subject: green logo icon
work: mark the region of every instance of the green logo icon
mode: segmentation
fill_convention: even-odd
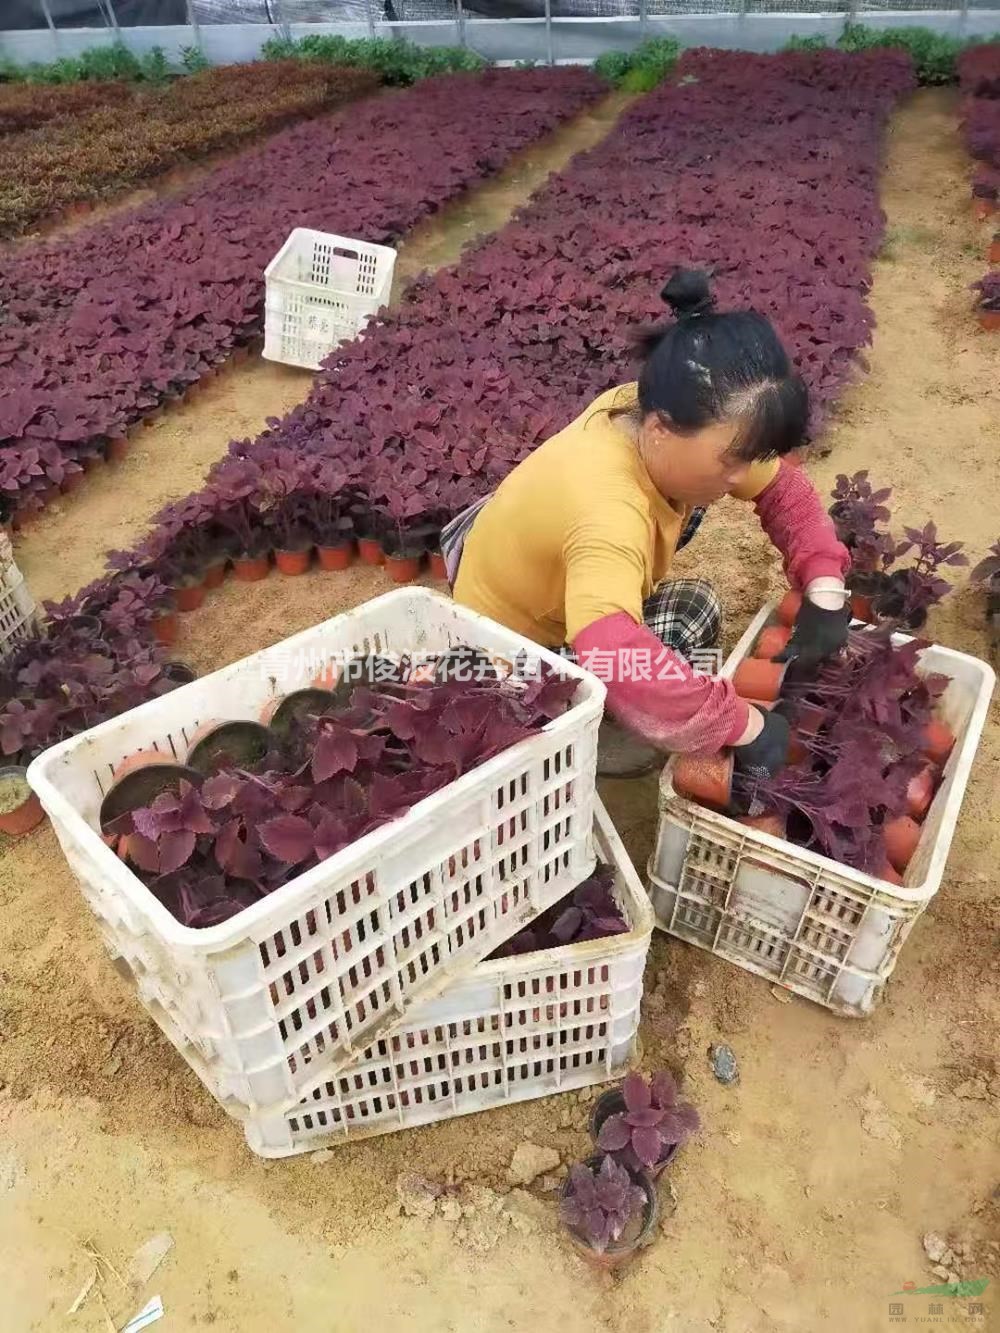
[[[977,1297],[984,1292],[989,1284],[989,1278],[979,1278],[951,1283],[944,1283],[922,1287],[918,1287],[912,1282],[906,1283],[902,1290],[892,1293],[892,1295],[918,1295],[941,1296],[959,1298]]]

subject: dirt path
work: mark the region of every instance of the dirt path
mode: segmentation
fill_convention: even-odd
[[[17,560],[37,600],[63,598],[104,573],[105,552],[130,545],[147,530],[151,516],[171,499],[181,498],[199,486],[209,466],[224,454],[231,439],[255,436],[264,429],[266,418],[282,415],[307,397],[312,376],[310,371],[270,363],[257,356],[242,365],[231,365],[215,382],[203,388],[191,404],[173,409],[152,426],[135,430],[127,459],[119,465],[100,467],[85,478],[79,490],[49,506],[17,539]],[[593,145],[605,135],[630,98],[615,93],[541,142],[523,151],[495,180],[456,202],[414,230],[399,248],[393,299],[419,272],[455,262],[466,243],[501,226],[550,173],[560,170],[572,155]]]
[[[526,1137],[572,1160],[586,1151],[586,1098],[556,1098],[343,1148],[328,1160],[256,1161],[110,969],[50,831],[41,831],[0,863],[0,1280],[10,1333],[68,1328],[107,1333],[93,1297],[71,1322],[63,1316],[93,1267],[82,1242],[89,1240],[120,1269],[151,1234],[169,1228],[176,1246],[150,1285],[134,1298],[104,1282],[118,1324],[158,1291],[169,1313],[162,1328],[219,1333],[357,1333],[372,1326],[426,1333],[578,1329],[623,1333],[887,1333],[890,1301],[906,1282],[932,1283],[919,1239],[930,1230],[967,1236],[973,1249],[962,1275],[991,1278],[980,1316],[944,1297],[945,1318],[979,1330],[1000,1324],[1000,1232],[997,1033],[1000,1011],[996,878],[1000,841],[989,799],[1000,786],[1000,726],[993,712],[940,894],[909,938],[884,1006],[866,1023],[837,1019],[807,1002],[778,1003],[762,980],[656,935],[645,982],[644,1062],[684,1069],[687,1092],[703,1111],[705,1132],[681,1154],[670,1175],[679,1201],[660,1242],[618,1280],[594,1278],[557,1238],[551,1197],[506,1194],[505,1168]],[[954,97],[922,92],[896,116],[885,183],[894,257],[879,263],[872,299],[879,321],[870,374],[848,398],[818,479],[862,466],[896,487],[899,520],[920,523],[933,513],[946,536],[964,537],[976,555],[996,536],[1000,347],[973,331],[965,286],[983,266],[967,214],[967,166],[954,135]],[[358,570],[226,588],[186,621],[182,650],[202,667],[217,666],[386,587],[379,574]],[[778,578],[776,562],[741,508],[734,507],[708,525],[688,560],[718,577],[734,633]],[[403,1171],[466,1185],[463,1221],[399,1218],[393,1187]],[[639,867],[646,863],[656,822],[654,783],[604,783],[604,795]],[[931,627],[947,644],[982,652],[975,598],[963,594]],[[715,1040],[731,1042],[742,1066],[739,1085],[723,1089],[708,1072],[705,1050]],[[932,1298],[900,1297],[914,1326]]]

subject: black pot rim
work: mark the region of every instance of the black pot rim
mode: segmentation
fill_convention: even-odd
[[[108,813],[108,806],[114,796],[120,796],[132,779],[137,779],[140,775],[154,772],[164,776],[169,772],[177,782],[184,780],[199,786],[204,779],[204,773],[171,759],[163,763],[149,764],[126,773],[111,786],[103,797],[99,812],[99,826],[103,832],[105,825],[138,806],[126,804],[112,813]]]

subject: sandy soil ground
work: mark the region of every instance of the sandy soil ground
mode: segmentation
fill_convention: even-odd
[[[972,1328],[1000,1328],[1000,1223],[997,1026],[1000,1016],[1000,922],[994,885],[1000,845],[994,814],[1000,767],[1000,720],[994,707],[956,836],[944,886],[909,938],[883,1005],[867,1022],[844,1021],[802,1000],[780,1004],[765,982],[662,935],[655,936],[646,977],[642,1064],[674,1068],[704,1115],[705,1131],[678,1156],[660,1241],[618,1279],[595,1277],[559,1238],[551,1193],[507,1190],[506,1172],[515,1148],[526,1140],[557,1151],[565,1164],[585,1153],[588,1096],[564,1096],[346,1147],[325,1160],[258,1161],[109,967],[50,830],[43,829],[0,860],[0,1326],[15,1333],[73,1328],[89,1333],[119,1326],[156,1291],[168,1311],[163,1328],[251,1333],[353,1333],[372,1326],[426,1333],[575,1328],[619,1333],[879,1333],[892,1327],[890,1301],[903,1302],[908,1325],[930,1321],[929,1298],[895,1296],[907,1281],[934,1283],[920,1239],[929,1230],[969,1243],[961,1275],[990,1278],[981,1314],[944,1297],[941,1320]],[[955,137],[955,98],[924,91],[897,114],[890,138],[884,192],[891,239],[871,296],[879,323],[869,374],[849,395],[828,441],[834,452],[810,465],[819,483],[864,466],[895,488],[899,522],[933,518],[977,558],[999,533],[1000,341],[976,330],[966,287],[982,270],[983,242],[968,217],[968,166]],[[184,622],[183,654],[203,669],[219,666],[383,589],[380,574],[357,570],[224,588]],[[781,576],[749,514],[734,504],[712,516],[685,562],[718,579],[733,636]],[[23,542],[33,575],[68,593],[94,566],[113,511],[82,491],[42,545],[40,528]],[[604,783],[606,801],[640,868],[651,850],[656,818],[655,782]],[[224,444],[237,393],[225,410],[207,397],[177,416],[173,440],[214,437],[169,488],[179,493]],[[65,1315],[101,1255],[124,1276],[136,1247],[166,1229],[175,1246],[149,1285],[130,1291],[102,1263],[98,1288],[71,1319]],[[986,651],[978,600],[964,590],[931,623],[935,638],[977,654]],[[401,1216],[395,1186],[404,1172],[453,1187],[459,1218]],[[164,494],[152,442],[145,467],[136,456],[117,502],[131,514],[152,511]],[[726,1089],[713,1079],[705,1054],[711,1041],[729,1041],[740,1060],[741,1082]],[[301,383],[259,393],[255,367],[245,429],[301,394]]]

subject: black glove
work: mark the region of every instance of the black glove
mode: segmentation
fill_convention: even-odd
[[[804,598],[794,624],[793,634],[786,647],[774,660],[781,662],[796,660],[800,666],[809,667],[817,664],[840,650],[846,643],[851,616],[849,606],[834,610],[821,608],[807,598]]]
[[[733,748],[734,766],[737,772],[750,777],[759,778],[773,776],[786,764],[790,740],[790,727],[788,721],[780,712],[763,712],[763,729],[753,741]]]

